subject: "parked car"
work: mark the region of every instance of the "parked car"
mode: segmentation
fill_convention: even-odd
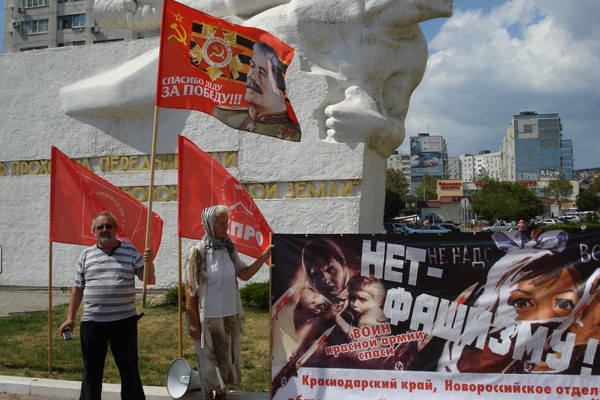
[[[452,223],[447,222],[443,222],[443,223],[438,224],[439,226],[449,230],[452,232],[463,232],[463,230]]]
[[[396,233],[412,233],[412,229],[407,226],[406,223],[401,222],[398,222],[394,223],[395,230],[393,231]]]
[[[549,218],[538,221],[536,224],[538,226],[546,226],[553,225],[557,224],[557,220],[553,218]]]
[[[386,234],[395,233],[412,233],[412,229],[408,227],[405,223],[401,222],[384,222],[383,227],[383,233],[388,233]]]
[[[383,229],[382,233],[387,233],[387,234],[395,232],[394,231],[394,224],[390,222],[384,222],[383,225]]]
[[[564,223],[578,223],[579,221],[578,217],[576,216],[564,216],[557,218]]]
[[[492,226],[484,227],[480,230],[483,232],[488,232],[507,231],[516,229],[516,226],[514,225],[509,224],[504,221],[498,221]]]
[[[411,233],[421,234],[432,233],[447,233],[451,232],[450,230],[442,227],[438,225],[428,225],[418,229],[413,229]]]

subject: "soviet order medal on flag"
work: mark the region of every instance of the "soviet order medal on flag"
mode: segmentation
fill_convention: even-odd
[[[115,216],[118,228],[117,237],[121,240],[128,241],[142,254],[145,248],[145,234],[148,208],[136,199],[69,158],[52,145],[51,152],[50,216],[50,241],[55,242],[84,245],[93,245],[96,241],[91,229],[93,218],[101,212],[106,211]],[[161,241],[163,221],[156,213],[152,213],[151,236],[150,246],[157,255]]]
[[[253,200],[243,186],[213,157],[200,149],[193,142],[182,136],[178,136],[178,228],[179,236],[194,239],[200,239],[204,234],[200,216],[203,209],[213,205],[222,204],[228,206],[231,211],[229,217],[229,235],[239,252],[255,258],[259,256],[269,245],[271,229]]]
[[[240,26],[211,16],[172,0],[165,0],[163,7],[156,101],[158,107],[198,110],[211,115],[233,128],[287,140],[300,141],[301,133],[297,118],[288,99],[284,77],[293,56],[294,49],[267,32],[255,28]]]

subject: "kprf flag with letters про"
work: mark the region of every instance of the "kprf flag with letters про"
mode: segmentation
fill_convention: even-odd
[[[293,141],[300,141],[301,134],[297,118],[289,101],[284,81],[285,71],[292,60],[294,49],[269,33],[259,29],[237,25],[204,13],[172,0],[165,0],[163,6],[156,99],[155,103],[157,107],[196,110],[212,115],[233,128],[267,135]],[[280,93],[285,104],[284,112],[266,113],[260,120],[254,112],[243,122],[238,114],[253,108],[245,98],[247,77],[250,70],[254,53],[253,46],[259,42],[277,53],[278,81],[273,80],[274,72],[262,69],[269,82],[264,84],[274,88],[272,92]],[[221,110],[236,117],[224,117]],[[268,63],[271,68],[273,64],[269,59]]]
[[[50,215],[49,232],[50,241],[55,242],[83,245],[93,245],[97,241],[93,234],[91,225],[93,218],[101,212],[106,211],[115,216],[118,228],[117,237],[121,240],[129,242],[142,254],[145,249],[145,239],[147,215],[147,207],[127,193],[98,176],[91,171],[69,158],[53,145],[51,151]],[[153,211],[151,229],[151,246],[156,256],[161,242],[163,220]]]
[[[200,149],[191,140],[179,135],[178,140],[178,228],[179,236],[194,239],[200,239],[205,234],[201,222],[201,214],[204,209],[211,206],[220,204],[228,206],[231,211],[229,215],[229,235],[239,252],[255,258],[259,256],[267,247],[270,241],[269,236],[272,231],[262,214],[244,187],[213,157]]]

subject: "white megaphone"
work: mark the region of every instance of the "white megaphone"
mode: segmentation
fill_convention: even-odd
[[[187,361],[183,358],[179,358],[172,363],[168,371],[166,383],[166,387],[169,395],[174,399],[180,399],[187,393],[193,391],[197,391],[193,397],[202,399],[204,398],[202,377],[197,371],[192,369]]]

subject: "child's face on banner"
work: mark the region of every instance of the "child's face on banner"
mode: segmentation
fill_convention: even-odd
[[[377,301],[372,294],[364,290],[360,290],[350,295],[350,306],[356,315],[360,316],[373,309],[380,307],[381,302]]]
[[[536,286],[534,282],[536,278],[526,280],[519,282],[516,288],[510,295],[507,303],[516,309],[518,320],[541,320],[568,316],[572,311],[579,300],[580,296],[578,292],[576,283],[568,272],[564,270],[556,281],[549,281]]]

